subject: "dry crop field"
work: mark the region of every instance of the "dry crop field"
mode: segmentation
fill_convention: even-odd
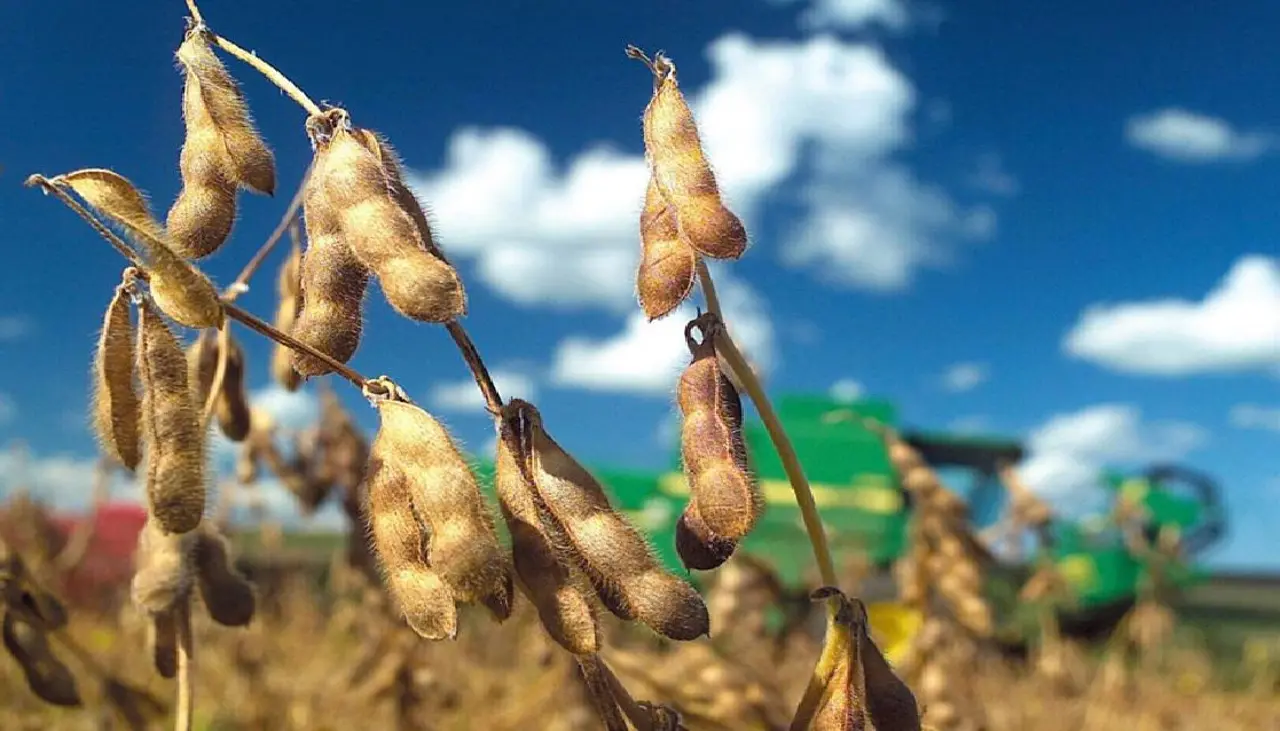
[[[1099,656],[1062,637],[1047,609],[1030,658],[1008,659],[990,643],[995,619],[981,588],[987,564],[962,502],[890,428],[879,429],[902,486],[915,498],[910,551],[896,567],[899,601],[923,620],[909,637],[887,637],[871,624],[856,572],[837,570],[802,466],[721,310],[706,259],[733,261],[745,255],[748,232],[722,200],[671,58],[627,47],[653,91],[643,114],[643,138],[651,176],[636,229],[642,250],[635,283],[639,306],[652,321],[696,296],[704,312],[686,325],[689,363],[677,382],[683,465],[692,493],[676,525],[676,549],[688,573],[669,570],[531,402],[502,398],[465,326],[467,290],[404,177],[392,142],[363,124],[359,110],[320,105],[264,60],[213,31],[191,0],[189,26],[176,55],[184,77],[181,191],[162,217],[121,172],[93,167],[28,177],[27,184],[80,217],[124,259],[118,287],[108,294],[93,369],[92,421],[109,469],[133,472],[145,486],[146,518],[137,542],[131,577],[112,590],[70,600],[74,571],[85,559],[85,534],[55,535],[36,504],[15,503],[0,565],[5,661],[0,663],[0,718],[5,729],[822,729],[1280,729],[1275,665],[1264,649],[1229,691],[1202,651],[1180,639],[1176,618],[1157,591],[1142,597]],[[363,340],[363,304],[372,283],[399,316],[446,328],[483,396],[498,436],[492,501],[444,423],[410,399],[392,375],[367,376],[347,365]],[[323,574],[237,563],[213,490],[208,443],[211,428],[241,447],[238,480],[251,485],[265,468],[290,489],[306,510],[332,496],[347,510],[350,539]],[[279,227],[231,283],[218,287],[199,266],[229,239],[241,192],[275,193],[276,163],[224,58],[265,76],[301,107],[314,158]],[[778,631],[764,618],[784,603],[766,569],[738,549],[764,508],[742,441],[743,393],[759,413],[784,464],[812,546],[816,578],[806,606]],[[275,341],[271,374],[285,389],[356,387],[378,412],[377,433],[364,435],[327,389],[320,421],[288,450],[280,450],[269,418],[245,399],[245,360],[232,328]],[[270,321],[239,307],[235,300],[287,233],[293,245],[277,272],[278,307]],[[1062,583],[1047,564],[1023,590],[1025,603],[1046,606]],[[1028,494],[1014,506],[1033,522],[1046,511]]]

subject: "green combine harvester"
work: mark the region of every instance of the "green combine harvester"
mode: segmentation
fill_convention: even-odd
[[[816,396],[793,395],[780,398],[776,408],[809,479],[838,565],[859,554],[878,571],[862,592],[869,601],[893,601],[894,591],[888,569],[906,551],[911,502],[897,482],[881,437],[862,424],[865,417],[898,428],[895,406],[885,400],[867,399],[847,403]],[[1064,634],[1092,635],[1109,631],[1134,602],[1147,573],[1146,565],[1127,550],[1120,532],[1087,518],[1076,521],[1055,517],[1044,544],[1074,592],[1075,602],[1059,611]],[[745,442],[767,506],[759,524],[738,549],[772,568],[783,587],[801,593],[818,580],[802,519],[781,463],[762,423],[750,421],[744,425]],[[1126,495],[1147,509],[1150,518],[1143,530],[1151,537],[1167,526],[1175,526],[1183,539],[1182,561],[1198,554],[1223,537],[1225,524],[1216,486],[1208,477],[1182,467],[1163,464],[1136,475],[1108,474],[1098,477],[1113,496]],[[967,494],[956,482],[970,481],[967,497],[976,528],[996,515],[1007,496],[997,476],[1000,465],[1019,462],[1025,453],[1018,441],[899,430],[957,493]],[[686,573],[675,551],[674,526],[689,497],[689,488],[680,467],[680,449],[676,443],[667,471],[659,473],[589,466],[619,507],[646,533],[662,561],[675,572]],[[1032,568],[1028,562],[1000,566],[995,574],[1005,590],[992,603],[1008,609],[1012,597]],[[1173,573],[1172,582],[1180,588],[1199,582],[1205,574],[1189,566]],[[489,484],[492,466],[485,463],[480,470],[484,482]]]

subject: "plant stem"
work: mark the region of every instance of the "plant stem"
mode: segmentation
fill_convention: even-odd
[[[225,379],[230,342],[230,321],[224,316],[218,331],[218,357],[215,370],[205,402],[203,406],[201,424],[202,432],[207,432],[217,399]]]
[[[829,546],[812,491],[794,448],[781,423],[758,378],[727,332],[721,331],[715,343],[717,350],[735,374],[755,406],[777,451],[796,498],[818,567],[823,585],[839,587]],[[700,258],[697,265],[699,280],[709,310],[724,320],[713,281],[705,262]]]
[[[232,303],[241,294],[246,291],[249,280],[261,266],[276,244],[293,225],[303,202],[305,189],[312,170],[309,165],[288,208],[275,229],[241,271],[233,283],[226,288],[223,294],[223,302]]]
[[[224,303],[224,309],[228,317],[236,320],[258,333],[293,350],[319,359],[358,388],[363,389],[369,381],[358,372],[343,363],[279,330],[248,312],[230,303]]]
[[[64,191],[40,174],[33,174],[27,178],[25,185],[30,186],[38,185],[47,193],[51,193],[79,216],[116,249],[123,256],[130,261],[133,265],[141,270],[145,269],[145,264],[139,255],[119,237]]]
[[[597,665],[600,673],[607,682],[615,700],[625,716],[638,731],[654,731],[651,717],[634,699],[616,675],[601,657]]]
[[[210,30],[208,34],[215,44],[231,55],[251,66],[258,71],[302,107],[310,115],[320,115],[322,111],[302,90],[275,68],[258,57],[255,53],[247,51],[229,40]],[[187,0],[189,6],[194,8],[194,0]]]
[[[487,410],[494,416],[500,416],[503,403],[500,395],[478,351],[463,326],[455,320],[447,323],[446,327],[462,355],[476,382],[485,400]]]
[[[203,25],[204,21],[201,13],[194,0],[186,0],[186,4],[191,14],[192,20],[198,25]]]
[[[175,731],[192,731],[194,718],[194,690],[193,686],[194,666],[194,646],[190,610],[190,601],[184,601],[174,610],[177,633],[177,680],[178,684],[177,705],[174,727]]]

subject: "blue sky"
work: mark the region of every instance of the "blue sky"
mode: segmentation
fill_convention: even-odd
[[[276,64],[314,98],[346,106],[357,123],[384,132],[400,150],[446,250],[460,263],[472,304],[466,323],[506,393],[533,397],[558,437],[587,463],[663,467],[670,461],[674,378],[685,357],[677,320],[643,325],[631,294],[645,173],[639,124],[651,87],[646,69],[622,55],[627,42],[673,57],[727,199],[747,222],[753,243],[744,260],[718,270],[735,334],[763,365],[773,391],[856,392],[891,398],[911,426],[992,431],[1025,437],[1032,451],[1021,473],[1036,489],[1067,505],[1100,466],[1176,458],[1218,476],[1231,509],[1231,536],[1211,561],[1236,566],[1278,565],[1272,528],[1280,518],[1280,248],[1280,206],[1275,205],[1280,99],[1267,91],[1280,70],[1268,30],[1280,23],[1280,7],[1241,3],[1209,12],[1192,4],[1075,2],[906,4],[892,0],[710,0],[696,4],[528,3],[423,5],[319,2],[203,5],[211,27]],[[162,214],[177,192],[181,80],[172,57],[184,27],[181,1],[120,3],[21,3],[0,9],[0,65],[19,71],[0,78],[0,212],[10,264],[0,272],[0,443],[28,444],[26,481],[62,505],[83,503],[94,448],[83,415],[94,336],[122,263],[60,204],[20,186],[27,174],[107,166],[134,180]],[[479,451],[492,434],[445,331],[397,319],[374,290],[368,300],[365,342],[351,364],[369,375],[390,374]],[[205,264],[213,279],[227,283],[275,224],[310,157],[299,108],[245,66],[228,59],[278,160],[278,199],[242,196],[232,241]],[[306,421],[315,401],[271,388],[265,342],[242,332],[258,399],[288,425]],[[273,308],[274,257],[243,305],[268,317]],[[369,430],[375,414],[346,388],[342,395]]]

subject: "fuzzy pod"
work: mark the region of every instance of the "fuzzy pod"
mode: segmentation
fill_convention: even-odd
[[[656,178],[651,177],[646,192],[644,207],[640,217],[641,256],[636,275],[636,289],[639,304],[651,322],[672,313],[691,293],[696,279],[697,253],[680,233],[675,209],[663,196],[657,185]]]
[[[545,528],[537,505],[536,488],[526,468],[530,447],[528,430],[518,405],[505,407],[500,421],[494,482],[501,512],[511,537],[514,568],[522,592],[534,606],[549,636],[573,655],[589,655],[600,651],[601,641],[597,610],[587,591],[586,581],[574,567],[559,560],[552,535]]]
[[[93,412],[94,431],[103,451],[130,471],[135,470],[140,460],[140,401],[134,377],[134,328],[130,311],[129,293],[123,285],[116,290],[106,312],[94,359]]]
[[[187,600],[194,583],[193,559],[195,546],[194,533],[178,534],[167,532],[152,518],[148,518],[139,534],[137,546],[134,556],[135,572],[130,584],[130,595],[133,602],[143,612],[154,616],[171,610]]]
[[[197,31],[189,34],[179,48],[176,55],[187,77],[196,79],[199,95],[225,148],[230,164],[229,177],[241,186],[258,193],[273,195],[276,185],[274,156],[256,129],[242,92],[236,82],[215,54],[204,33]]]
[[[252,584],[236,570],[231,560],[229,542],[209,523],[203,523],[196,533],[193,559],[199,593],[211,618],[221,625],[235,627],[247,625],[253,618],[256,606],[256,599]]]
[[[188,382],[187,360],[181,345],[147,299],[139,302],[139,328],[137,354],[137,368],[142,389],[142,432],[147,454],[147,493],[149,512],[165,532],[184,533],[196,528],[202,518],[206,499],[204,434],[200,424],[200,411]]]
[[[417,515],[429,526],[427,561],[449,588],[455,601],[465,603],[482,602],[499,608],[494,615],[501,621],[510,615],[512,590],[509,562],[500,544],[493,520],[471,469],[446,429],[426,411],[412,404],[388,398],[377,401],[380,425],[369,451],[369,467],[365,475],[371,490],[380,482],[396,484],[395,490],[408,492]]]
[[[222,322],[223,312],[217,289],[205,275],[175,252],[173,240],[153,217],[144,195],[127,179],[112,171],[103,169],[84,169],[58,176],[50,181],[54,184],[71,188],[91,206],[119,225],[144,248],[148,265],[150,291],[160,309],[180,324],[194,328],[216,327]]]
[[[291,334],[301,307],[300,273],[302,258],[302,248],[296,230],[297,225],[296,220],[290,230],[294,240],[288,257],[282,265],[277,278],[277,287],[279,298],[273,324],[280,331]],[[271,363],[271,373],[276,382],[287,391],[292,392],[297,390],[301,384],[301,376],[293,367],[292,349],[275,342],[272,352]]]
[[[352,357],[360,344],[363,327],[363,299],[368,286],[369,272],[352,251],[343,237],[339,210],[325,196],[329,171],[330,147],[326,141],[332,136],[321,120],[309,120],[309,130],[316,148],[311,173],[306,183],[303,204],[307,243],[301,263],[299,281],[301,304],[291,335],[344,364]],[[296,352],[292,359],[293,368],[304,377],[324,375],[333,371],[328,365],[316,358]]]
[[[675,544],[678,555],[686,568],[692,570],[712,570],[725,563],[736,551],[737,541],[724,538],[715,534],[709,529],[699,513],[697,502],[689,501],[675,527]]]
[[[652,61],[645,59],[655,78],[653,95],[643,114],[643,132],[647,156],[657,184],[666,198],[676,209],[681,233],[694,249],[705,256],[720,259],[738,259],[747,247],[747,235],[741,220],[724,205],[713,173],[705,157],[692,113],[679,87],[674,63],[659,52]]]
[[[251,414],[244,380],[245,366],[243,350],[235,339],[227,335],[227,357],[221,388],[214,403],[215,417],[223,434],[232,442],[241,442],[249,435],[251,424]]]
[[[150,621],[147,627],[147,644],[151,654],[153,666],[162,678],[172,679],[177,675],[178,653],[177,619],[175,610],[167,610],[149,616]]]
[[[684,335],[693,359],[681,376],[677,390],[678,403],[683,419],[681,436],[683,461],[691,492],[691,502],[696,503],[698,514],[711,534],[730,541],[740,541],[751,531],[762,512],[764,504],[755,478],[749,468],[742,433],[742,408],[739,395],[722,370],[715,346],[719,320],[713,316],[705,315],[690,322]],[[701,342],[695,341],[691,332],[696,326],[704,333]]]
[[[60,707],[80,707],[82,702],[74,676],[69,670],[53,653],[47,638],[42,630],[14,611],[7,611],[4,616],[2,629],[3,643],[7,652],[21,667],[28,687],[33,693],[46,702]]]
[[[374,273],[389,304],[403,316],[423,322],[441,323],[454,320],[466,314],[466,297],[461,281],[454,267],[434,253],[423,238],[420,222],[406,210],[392,193],[392,185],[384,167],[382,143],[373,132],[339,125],[329,140],[325,174],[320,181],[325,196],[339,216],[342,236],[361,263]]]
[[[396,606],[413,630],[426,639],[436,640],[457,637],[457,610],[451,589],[429,562],[424,544],[427,539],[426,531],[415,512],[410,481],[392,471],[379,471],[371,454],[366,483],[366,499],[365,514],[370,527],[371,536],[387,588]]]
[[[566,542],[564,553],[576,561],[592,584],[602,602],[615,615],[626,620],[637,619],[658,633],[674,640],[691,640],[709,633],[709,615],[703,599],[690,584],[663,570],[642,535],[613,508],[600,483],[545,432],[539,411],[530,403],[514,400],[529,425],[530,454],[527,469],[536,485],[539,504]]]
[[[813,600],[835,600],[838,608],[830,615],[822,654],[835,660],[831,674],[826,680],[811,723],[808,727],[816,731],[859,731],[872,728],[882,731],[920,731],[921,727],[918,707],[912,690],[896,676],[869,634],[865,605],[860,600],[851,599],[834,587],[825,587],[812,593]]]

